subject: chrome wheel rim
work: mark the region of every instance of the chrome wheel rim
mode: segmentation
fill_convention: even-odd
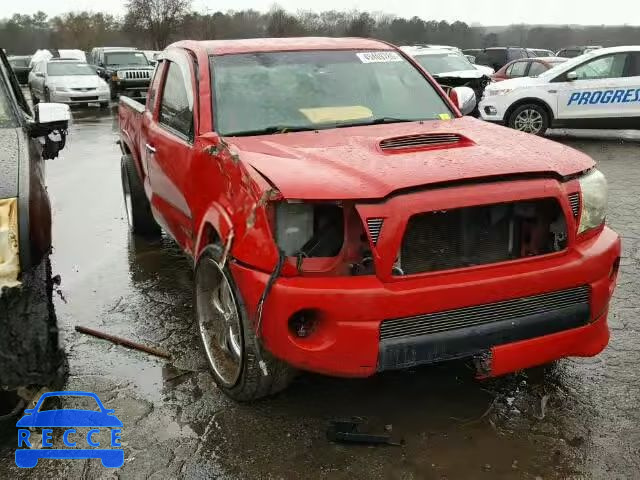
[[[522,111],[517,115],[514,124],[515,129],[521,131],[528,133],[536,134],[541,131],[543,123],[543,118],[540,112],[532,108],[530,108]]]
[[[200,335],[202,339],[208,363],[222,383],[230,388],[236,384],[242,370],[243,345],[241,335],[240,317],[235,297],[229,281],[217,263],[212,259],[206,258],[199,266],[197,271],[196,286],[197,318]]]

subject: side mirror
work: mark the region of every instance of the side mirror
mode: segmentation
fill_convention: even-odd
[[[33,107],[35,115],[34,121],[30,127],[30,133],[32,137],[39,138],[42,145],[42,155],[45,160],[56,158],[65,145],[67,131],[71,117],[69,105],[54,103],[40,103]]]
[[[449,91],[449,96],[454,103],[458,108],[463,115],[467,115],[473,112],[476,106],[477,102],[475,92],[471,88],[467,87],[455,87]]]
[[[44,78],[44,76],[45,76],[43,72],[38,72],[35,74],[37,77]]]
[[[575,71],[571,71],[566,74],[566,79],[571,82],[577,80],[578,78],[578,76],[576,72]]]

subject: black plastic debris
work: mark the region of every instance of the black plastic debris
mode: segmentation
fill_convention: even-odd
[[[398,442],[393,440],[390,432],[391,426],[386,427],[387,432],[383,434],[376,434],[362,431],[363,420],[358,418],[349,420],[335,420],[331,421],[327,430],[327,440],[338,443],[348,443],[374,445],[382,445],[401,446],[403,442]]]

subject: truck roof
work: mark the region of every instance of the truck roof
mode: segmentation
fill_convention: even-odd
[[[208,55],[218,55],[264,52],[314,50],[349,50],[353,49],[374,50],[393,50],[392,46],[382,41],[360,38],[301,37],[292,37],[288,38],[261,38],[230,40],[192,41],[183,41],[172,44],[171,47],[179,47],[194,50],[205,50]]]

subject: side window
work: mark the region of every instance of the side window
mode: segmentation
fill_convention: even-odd
[[[640,76],[640,52],[634,52],[629,54],[629,60],[627,70],[625,76],[629,77],[633,77]]]
[[[508,68],[506,73],[509,78],[522,77],[525,75],[526,70],[527,66],[527,62],[523,61],[519,61],[514,63]]]
[[[579,66],[573,70],[577,75],[577,79],[596,79],[619,78],[624,76],[624,71],[625,65],[628,55],[627,53],[619,53],[601,57]]]
[[[168,62],[168,69],[164,86],[160,108],[159,122],[189,140],[193,139],[193,95],[190,76],[186,76],[178,64],[172,62]]]
[[[539,62],[535,61],[537,62],[532,62],[529,71],[529,76],[537,76],[545,72],[548,68],[543,63]]]
[[[148,92],[147,105],[149,108],[149,110],[154,110],[155,103],[158,91],[159,91],[162,75],[164,64],[164,60],[157,61],[156,67],[153,74],[153,78],[151,80],[150,87]]]

